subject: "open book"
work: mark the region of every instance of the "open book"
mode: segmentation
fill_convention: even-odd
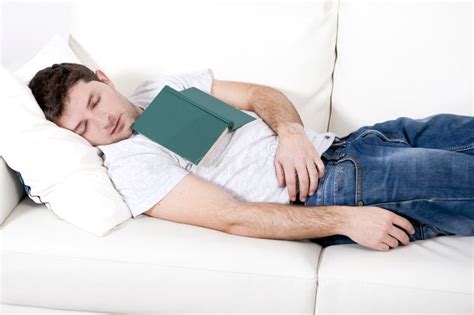
[[[249,122],[256,119],[207,93],[197,88],[193,87],[180,91],[174,89],[166,84],[159,93],[131,126],[132,129],[195,164],[199,165],[208,156],[212,149],[226,133],[237,129]]]

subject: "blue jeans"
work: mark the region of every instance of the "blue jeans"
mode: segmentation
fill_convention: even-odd
[[[408,234],[410,241],[427,239],[443,235],[459,235],[470,236],[474,235],[474,117],[446,114],[440,114],[421,119],[413,119],[404,117],[363,127],[343,138],[337,137],[332,145],[321,157],[325,165],[325,176],[321,178],[315,193],[304,202],[305,206],[339,205],[358,206],[375,206],[389,210],[409,220],[415,228],[415,235]],[[342,235],[332,235],[309,240],[325,247],[338,244],[356,244],[349,237]]]

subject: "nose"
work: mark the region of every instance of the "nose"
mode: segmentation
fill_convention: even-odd
[[[99,131],[111,133],[114,127],[118,117],[114,119],[114,115],[106,113],[92,113],[87,117],[89,126],[88,128],[93,128],[98,130]]]
[[[104,120],[104,115],[96,115],[93,117],[98,126],[102,126],[103,131],[111,133],[114,127],[117,120],[116,119],[115,120],[113,115],[105,114],[105,118]]]

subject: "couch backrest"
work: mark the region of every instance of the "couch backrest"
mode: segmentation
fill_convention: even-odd
[[[330,130],[344,135],[358,127],[401,116],[420,118],[442,112],[470,115],[474,114],[472,105],[472,5],[469,1],[371,0],[340,0],[337,46],[337,59],[335,67]]]
[[[250,82],[272,86],[282,91],[298,109],[305,125],[319,132],[327,131],[329,112],[329,100],[332,87],[331,77],[333,69],[337,19],[337,0],[313,0],[309,1],[287,0],[277,1],[265,0],[220,1],[214,0],[179,0],[166,2],[148,1],[75,1],[71,21],[72,48],[92,68],[100,67],[126,96],[130,94],[139,82],[163,74],[192,71],[206,67],[213,69],[215,79]]]
[[[306,125],[320,132],[325,130],[328,123],[330,98],[332,85],[329,75],[334,68],[334,84],[330,130],[343,134],[360,126],[399,116],[421,117],[440,112],[448,112],[473,115],[472,98],[472,1],[388,0],[314,0],[310,1],[286,0],[276,2],[271,0],[214,1],[210,0],[195,2],[191,0],[168,1],[161,3],[140,0],[123,2],[74,0],[58,3],[2,3],[2,10],[7,19],[2,19],[3,32],[2,41],[3,62],[14,68],[17,63],[33,56],[40,47],[47,42],[46,34],[65,33],[66,22],[73,13],[69,30],[82,46],[75,46],[76,52],[93,67],[99,66],[109,74],[124,94],[130,94],[136,84],[157,74],[200,69],[204,66],[213,68],[216,79],[240,80],[273,86],[283,91],[297,107]],[[337,34],[337,61],[334,67],[336,35]],[[182,21],[175,19],[176,12],[180,12]],[[52,21],[45,26],[44,19]],[[30,14],[25,21],[25,12]]]

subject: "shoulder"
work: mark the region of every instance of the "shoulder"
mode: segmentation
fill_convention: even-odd
[[[126,160],[127,162],[145,160],[151,158],[163,162],[174,163],[178,162],[173,152],[158,144],[141,134],[134,132],[129,138],[110,144],[97,146],[103,154],[103,159],[110,163],[114,163],[124,161]]]
[[[163,85],[168,85],[173,88],[177,90],[182,90],[193,86],[201,89],[206,91],[210,93],[212,82],[214,79],[214,75],[212,69],[208,68],[198,70],[178,73],[170,74],[164,74],[160,75],[155,78],[148,80],[144,81],[138,85],[133,94],[142,93],[153,91],[160,90],[165,86]]]

